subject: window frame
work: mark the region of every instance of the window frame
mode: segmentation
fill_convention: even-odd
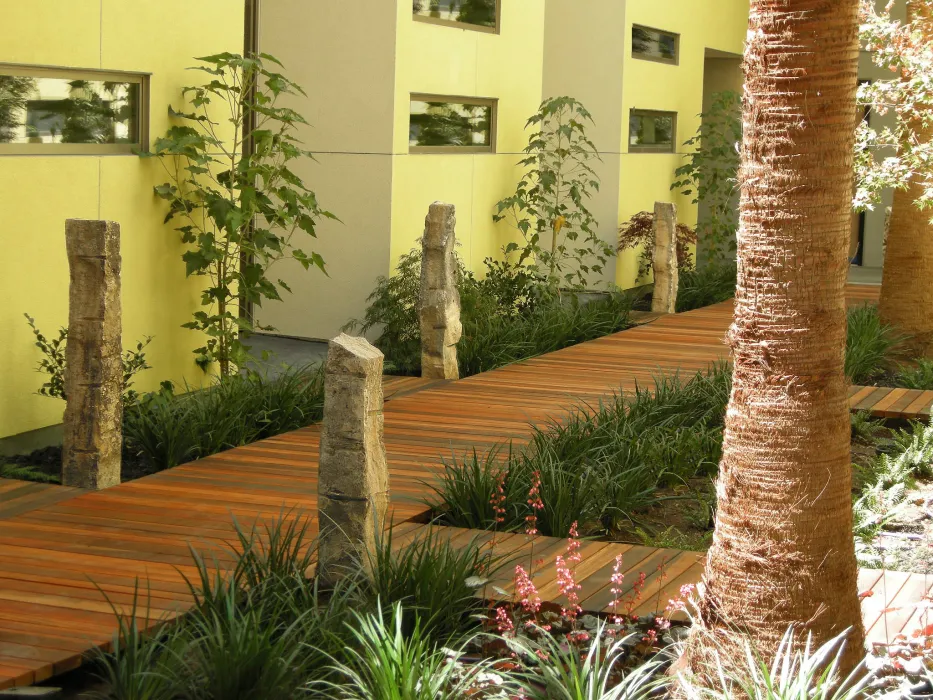
[[[501,18],[502,0],[495,0],[496,4],[495,21],[495,26],[491,27],[453,20],[438,18],[417,14],[413,11],[412,16],[414,21],[440,26],[451,27],[467,30],[497,35],[501,33]]]
[[[629,125],[627,143],[629,153],[676,154],[678,140],[677,136],[678,118],[678,113],[674,111],[655,110],[649,109],[631,108],[629,114]],[[663,146],[653,144],[647,145],[631,145],[631,121],[634,116],[659,116],[672,117],[672,139],[670,148]]]
[[[631,48],[631,55],[633,59],[641,60],[668,65],[679,66],[680,50],[680,34],[675,32],[645,25],[636,24],[632,24],[630,36]],[[670,36],[674,38],[674,58],[670,59],[662,57],[655,57],[636,52],[634,42],[632,35],[636,29],[641,29],[656,32]]]
[[[498,103],[498,98],[473,97],[453,95],[442,95],[422,93],[411,93],[409,101],[409,129],[411,114],[411,102],[417,101],[424,102],[437,102],[451,104],[467,104],[491,107],[489,146],[412,146],[409,142],[408,153],[414,154],[495,154],[497,145]]]
[[[149,145],[150,81],[151,73],[131,72],[97,69],[82,69],[60,66],[7,63],[0,63],[0,75],[71,80],[105,81],[139,84],[138,121],[138,142],[121,144],[61,143],[24,144],[0,143],[0,156],[9,155],[38,155],[42,156],[75,155],[97,156],[102,155],[134,155],[139,151],[148,151]]]

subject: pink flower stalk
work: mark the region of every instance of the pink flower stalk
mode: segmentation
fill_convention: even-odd
[[[621,571],[621,567],[623,558],[623,554],[618,554],[615,558],[613,568],[613,572],[610,578],[611,587],[610,592],[613,597],[610,606],[610,621],[614,624],[621,624],[623,621],[622,617],[618,615],[617,611],[623,589],[622,586],[624,579],[624,575]]]
[[[505,637],[512,636],[514,633],[514,625],[513,621],[504,607],[501,606],[496,608],[495,618],[496,620],[498,632]]]
[[[496,492],[491,496],[490,500],[495,516],[495,522],[497,526],[504,522],[505,509],[502,504],[507,500],[504,491],[504,484],[506,476],[504,471],[497,476],[497,481]]]
[[[566,558],[558,555],[555,560],[555,564],[557,571],[557,580],[559,591],[568,599],[568,605],[562,607],[561,614],[564,619],[574,624],[578,615],[584,612],[579,604],[579,592],[583,587],[576,582],[575,569],[570,566],[580,562],[582,558],[580,551],[581,544],[578,538],[577,522],[575,521],[570,528],[566,553]]]
[[[533,473],[532,480],[528,495],[527,503],[531,509],[531,513],[525,518],[526,524],[526,535],[533,537],[539,534],[537,527],[537,511],[541,510],[545,507],[540,496],[540,491],[541,483],[540,472],[536,470]]]
[[[678,595],[674,599],[670,599],[664,613],[672,613],[678,611],[686,610],[686,602],[690,597],[696,588],[696,584],[685,584],[680,587]]]
[[[540,609],[542,602],[538,592],[530,576],[522,566],[516,564],[514,582],[515,590],[519,597],[523,610],[534,617]]]
[[[638,601],[640,601],[642,597],[642,593],[646,580],[646,575],[644,572],[640,572],[638,578],[633,585],[631,595],[626,601],[626,615],[631,618],[637,606]]]

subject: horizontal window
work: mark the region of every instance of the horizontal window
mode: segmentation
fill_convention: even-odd
[[[679,35],[665,31],[634,25],[632,29],[632,56],[638,58],[672,64],[678,64]]]
[[[87,154],[132,153],[134,148],[146,148],[147,93],[148,77],[144,75],[23,66],[0,65],[0,154]]]
[[[476,29],[482,31],[497,32],[499,25],[500,0],[413,0],[413,16],[415,20],[460,27],[464,29]]]
[[[412,95],[410,105],[409,152],[494,152],[495,143],[496,101],[489,99]]]
[[[648,152],[671,153],[675,152],[676,124],[676,113],[633,109],[630,114],[629,131],[629,152]]]

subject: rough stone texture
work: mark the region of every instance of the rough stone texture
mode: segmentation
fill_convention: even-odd
[[[653,255],[654,288],[651,311],[657,313],[675,313],[678,287],[678,266],[676,250],[676,207],[673,203],[655,202],[654,214],[655,241]]]
[[[66,247],[70,270],[69,329],[66,351],[65,390],[67,398],[64,421],[62,481],[64,485],[92,489],[106,488],[120,483],[122,435],[122,366],[120,278],[121,268],[119,223],[108,221],[69,219],[66,223]]]
[[[425,222],[425,230],[422,242],[422,260],[420,302],[420,328],[422,341],[422,377],[432,379],[459,379],[459,371],[456,346],[462,335],[460,316],[460,299],[457,287],[457,263],[455,253],[455,205],[436,202],[430,206]]]
[[[325,585],[332,585],[360,564],[368,570],[369,559],[365,553],[374,551],[376,535],[385,524],[389,495],[389,484],[383,433],[383,354],[364,339],[342,334],[330,341],[326,363],[324,416],[320,447],[318,502],[320,531],[318,576]]]

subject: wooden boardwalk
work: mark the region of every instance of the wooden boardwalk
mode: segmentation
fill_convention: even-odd
[[[33,683],[78,666],[89,648],[108,645],[115,626],[110,604],[127,611],[137,579],[144,581],[151,597],[147,620],[169,617],[182,613],[191,602],[182,575],[193,575],[189,546],[230,561],[222,550],[233,538],[232,517],[246,524],[276,517],[289,508],[315,513],[319,428],[314,426],[229,451],[100,492],[84,493],[0,520],[0,687]],[[722,339],[732,317],[730,302],[664,318],[606,337],[456,382],[429,385],[409,378],[388,386],[385,394],[394,396],[385,408],[385,440],[390,471],[392,518],[395,523],[424,519],[430,481],[445,457],[510,441],[517,445],[527,443],[533,426],[562,418],[573,405],[598,402],[616,392],[650,384],[656,375],[691,374],[728,355]],[[699,574],[698,555],[603,543],[586,544],[593,589],[585,589],[587,605],[596,609],[606,593],[606,565],[620,552],[637,568],[669,560],[661,600]],[[927,584],[914,576],[897,589],[913,595]],[[521,554],[521,536],[515,535],[499,544]],[[405,524],[411,537],[423,525]],[[555,540],[546,547],[554,554],[562,542]],[[544,591],[557,595],[552,580]],[[464,537],[489,533],[458,533]],[[870,621],[877,622],[880,606]]]
[[[868,411],[873,417],[912,420],[929,420],[933,406],[933,391],[926,391],[899,388],[866,386],[851,386],[849,393],[850,406],[852,411]]]
[[[55,484],[40,483],[4,478],[0,478],[0,519],[8,518],[23,513],[75,497],[85,492],[83,489],[62,486]]]

